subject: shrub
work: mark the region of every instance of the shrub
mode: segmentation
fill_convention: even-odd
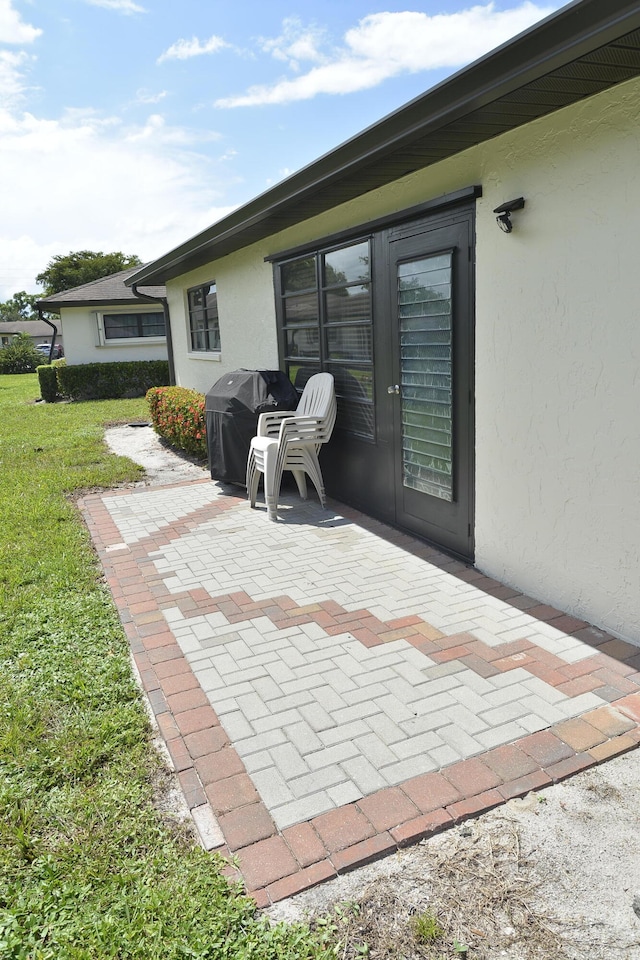
[[[151,387],[165,385],[169,380],[169,369],[167,360],[155,360],[151,361],[120,361],[105,363],[95,363],[61,366],[57,368],[57,380],[59,392],[73,400],[118,399],[144,396]]]
[[[56,369],[51,365],[39,365],[36,370],[38,376],[41,396],[44,401],[50,403],[55,402],[57,395],[57,388]]]
[[[25,332],[16,335],[12,342],[0,350],[0,374],[12,374],[33,373],[43,363],[43,354],[35,348],[31,339]]]
[[[205,406],[205,396],[197,391],[181,387],[157,387],[149,390],[147,396],[153,425],[157,433],[172,445],[202,459],[207,457]]]

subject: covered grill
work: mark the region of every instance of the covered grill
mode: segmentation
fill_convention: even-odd
[[[224,375],[213,385],[206,395],[206,425],[209,466],[212,478],[238,484],[245,485],[247,457],[251,440],[256,433],[259,413],[278,410],[295,410],[298,403],[298,394],[286,375],[278,370],[257,371],[240,369]]]

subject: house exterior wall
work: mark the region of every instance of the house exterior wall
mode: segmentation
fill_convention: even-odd
[[[166,288],[171,320],[177,384],[206,393],[220,376],[237,369],[279,369],[274,299],[271,265],[263,261],[268,249],[262,244],[250,247],[168,282]],[[190,288],[209,283],[216,283],[221,345],[221,352],[208,354],[191,352],[190,346],[187,292]]]
[[[494,143],[483,177],[485,192],[478,214],[476,362],[476,563],[481,569],[529,593],[625,637],[640,641],[640,578],[638,468],[640,460],[640,335],[637,269],[637,227],[634,212],[640,203],[640,83],[634,82]],[[503,236],[491,222],[490,208],[521,194],[528,198],[512,235]]]
[[[225,371],[239,367],[274,367],[278,365],[272,272],[262,258],[477,183],[484,194],[477,202],[476,297],[476,497],[475,520],[476,565],[485,572],[537,598],[635,641],[640,641],[640,578],[638,468],[640,460],[640,333],[635,212],[640,204],[640,81],[632,81],[504,135],[308,221],[169,284],[178,382],[205,391]],[[186,349],[185,289],[199,282],[217,281],[223,354],[217,363],[189,358]],[[513,215],[514,232],[507,236],[498,229],[492,208],[519,195],[526,198],[526,208]]]
[[[167,359],[166,339],[146,338],[128,342],[123,341],[100,343],[97,314],[104,311],[110,313],[125,312],[145,313],[162,311],[162,305],[155,306],[146,304],[139,306],[135,302],[132,306],[122,307],[75,307],[61,308],[60,314],[64,330],[64,340],[65,356],[68,364],[73,365],[96,362],[106,362]]]

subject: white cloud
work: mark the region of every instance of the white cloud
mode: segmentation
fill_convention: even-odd
[[[297,17],[290,17],[283,20],[283,31],[281,35],[275,38],[259,38],[259,44],[264,51],[272,54],[276,59],[287,62],[291,68],[295,70],[299,69],[300,61],[322,62],[326,59],[326,55],[322,53],[321,47],[326,38],[326,31],[315,26],[305,28]]]
[[[42,34],[42,30],[34,27],[23,22],[19,13],[13,9],[13,0],[0,0],[0,42],[14,44],[23,44],[33,42],[36,38]]]
[[[525,0],[515,8],[498,11],[494,2],[474,6],[456,13],[431,16],[421,12],[383,12],[367,16],[345,34],[343,46],[323,57],[319,48],[320,33],[307,30],[296,20],[285,21],[284,35],[268,43],[262,40],[262,48],[285,60],[295,69],[300,59],[314,60],[318,64],[299,76],[281,79],[272,85],[252,86],[243,94],[217,100],[215,105],[224,108],[293,102],[310,99],[319,94],[343,94],[375,87],[387,79],[405,73],[415,73],[442,68],[457,68],[476,59],[551,13],[560,6],[560,2],[544,5]],[[296,34],[301,46],[296,47]]]
[[[167,126],[163,116],[159,114],[151,114],[143,126],[134,128],[125,133],[124,138],[126,142],[133,143],[145,140],[153,140],[155,144],[166,145],[171,144],[191,147],[196,146],[200,143],[221,140],[221,135],[214,131]]]
[[[13,187],[3,194],[3,215],[0,221],[0,302],[22,288],[38,293],[33,279],[54,255],[80,249],[121,250],[147,260],[155,258],[231,211],[232,207],[223,204],[223,189],[232,182],[233,174],[215,160],[210,160],[197,150],[201,132],[168,125],[159,115],[150,116],[142,127],[126,125],[117,117],[102,117],[90,111],[69,111],[61,119],[45,120],[26,113],[19,116],[0,109],[0,181]]]
[[[26,88],[24,77],[26,65],[30,62],[31,58],[23,51],[18,52],[3,50],[0,53],[0,107],[13,105],[20,101]]]
[[[174,59],[183,60],[202,55],[215,53],[229,45],[219,36],[213,35],[208,40],[202,41],[195,37],[190,40],[182,39],[177,41],[158,57],[157,63],[161,63],[167,60]]]
[[[143,88],[141,88],[136,91],[135,104],[155,104],[160,102],[168,95],[168,91],[164,90],[158,93],[154,94]]]
[[[126,15],[138,13],[143,13],[147,12],[145,8],[136,3],[131,0],[85,0],[88,4],[122,13]]]

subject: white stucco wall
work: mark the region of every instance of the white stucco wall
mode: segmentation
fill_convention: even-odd
[[[159,342],[153,338],[117,343],[107,341],[104,345],[100,345],[96,315],[102,308],[70,308],[61,309],[61,318],[64,330],[64,346],[67,363],[72,365],[96,362],[102,362],[167,359],[166,339]],[[162,311],[161,304],[156,307],[146,304],[140,307],[136,305],[125,309],[115,308],[106,308],[104,312],[111,314],[119,312],[133,312],[137,313]]]
[[[219,377],[235,369],[275,369],[279,368],[276,330],[275,307],[272,278],[272,266],[264,261],[267,250],[263,243],[246,249],[169,282],[166,287],[171,318],[176,377],[177,384],[206,393]],[[220,354],[190,353],[187,290],[191,287],[216,282],[221,346]]]
[[[477,207],[476,386],[476,563],[479,568],[539,599],[640,643],[640,414],[640,291],[636,213],[640,206],[640,81],[633,81],[491,141],[306,222],[168,285],[179,382],[206,391],[219,374],[235,368],[278,366],[271,267],[263,257],[476,183],[484,189]],[[217,281],[223,353],[218,363],[186,357],[185,289],[212,279]],[[493,207],[522,194],[527,207],[513,216],[514,232],[507,236],[497,228]]]
[[[629,638],[640,641],[640,417],[640,294],[636,213],[640,206],[640,83],[634,82],[493,143],[483,182],[485,194],[478,211],[476,355],[476,563],[481,569],[542,599]],[[523,194],[526,198],[526,209],[514,216],[514,233],[505,237],[495,227],[489,210],[500,202]]]

